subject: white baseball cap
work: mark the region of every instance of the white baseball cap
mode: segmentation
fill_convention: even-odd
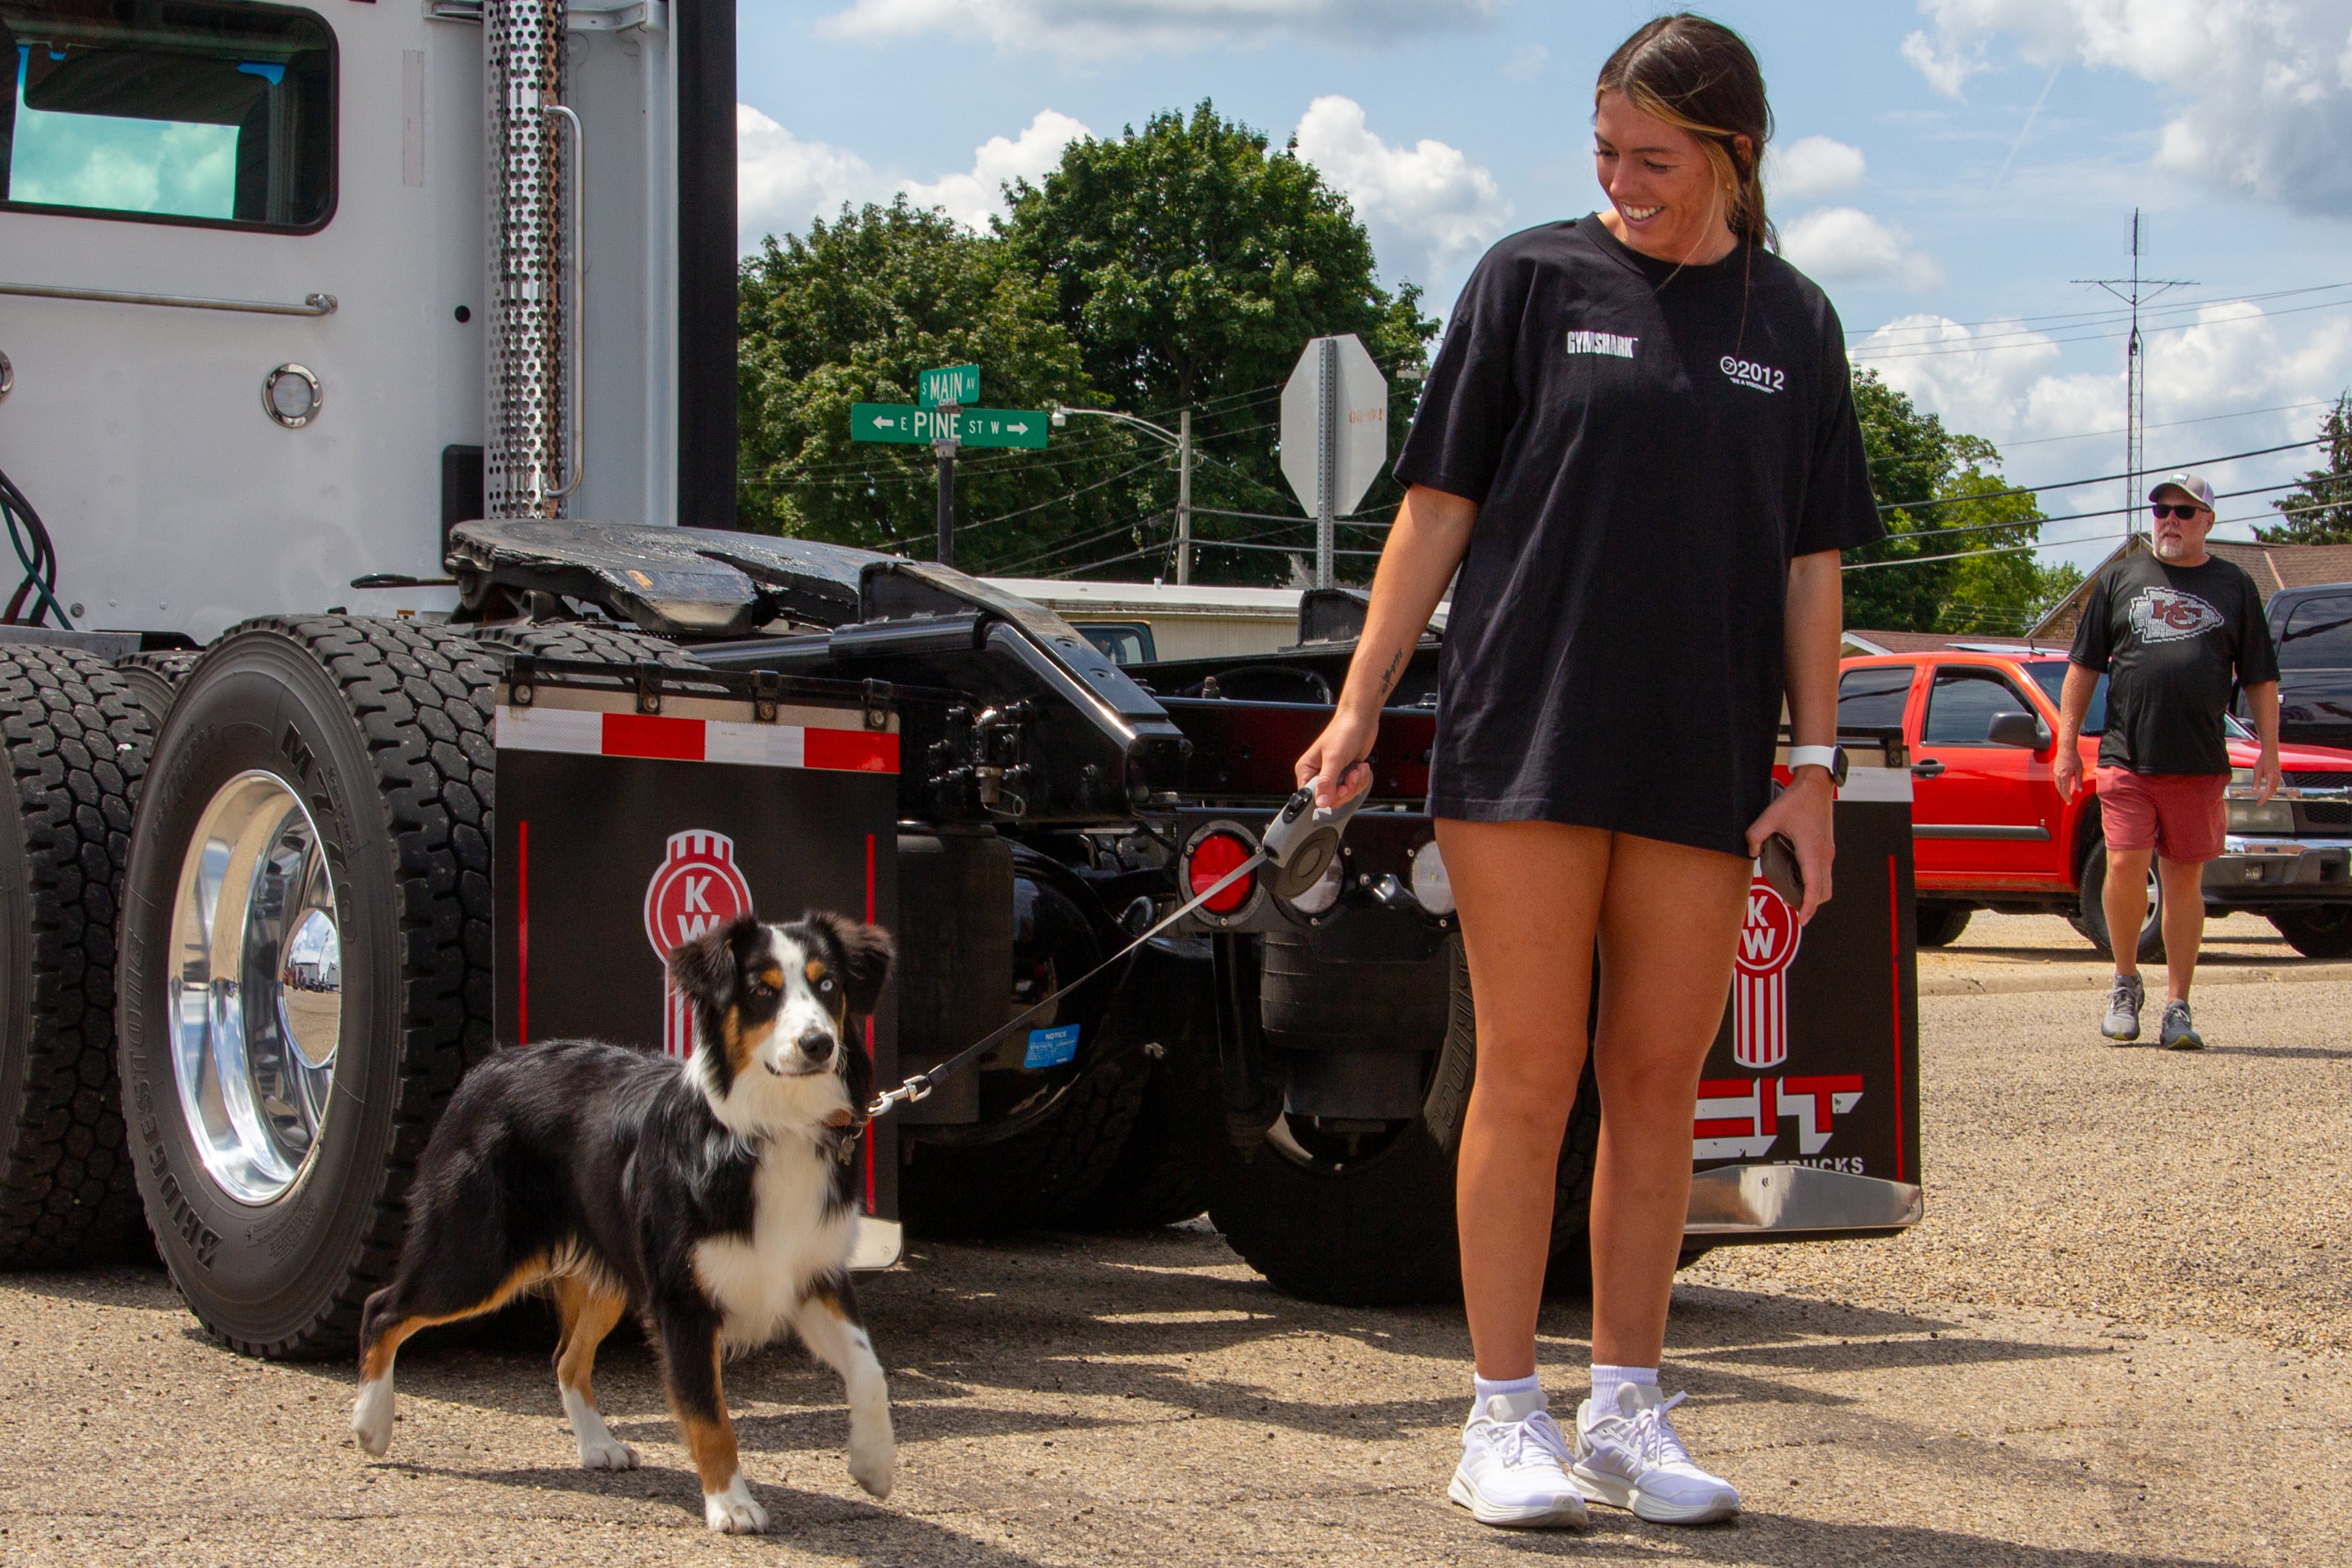
[[[2200,475],[2187,471],[2179,471],[2169,475],[2156,484],[2148,493],[2148,500],[2154,503],[2164,489],[2177,489],[2188,495],[2201,507],[2210,512],[2214,510],[2214,493],[2209,482]]]

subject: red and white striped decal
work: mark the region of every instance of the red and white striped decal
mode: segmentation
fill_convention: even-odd
[[[778,723],[771,724],[501,704],[497,709],[495,739],[499,747],[579,755],[895,774],[899,770],[899,737],[894,733]]]

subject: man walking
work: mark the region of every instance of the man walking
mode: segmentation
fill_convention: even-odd
[[[2230,768],[2221,723],[2236,685],[2247,694],[2262,747],[2253,779],[2256,800],[2266,800],[2280,785],[2278,668],[2257,586],[2242,569],[2208,555],[2205,540],[2214,522],[2213,492],[2201,475],[2173,473],[2151,490],[2154,551],[2130,554],[2104,570],[2090,591],[2078,624],[2063,692],[2053,777],[2063,800],[2082,787],[2081,727],[2102,673],[2111,683],[2095,775],[2107,860],[2102,902],[2116,969],[2102,1033],[2118,1044],[2137,1040],[2144,996],[2135,940],[2144,919],[2150,856],[2157,858],[2168,983],[2158,1040],[2167,1049],[2202,1049],[2188,1001],[2203,927],[2202,865],[2222,853]]]

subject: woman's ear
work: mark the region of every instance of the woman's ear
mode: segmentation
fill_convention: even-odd
[[[895,943],[887,930],[827,912],[811,912],[803,917],[804,924],[824,929],[841,952],[847,1011],[854,1014],[870,1014],[877,1003],[895,957]]]

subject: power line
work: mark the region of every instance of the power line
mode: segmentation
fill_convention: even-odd
[[[1849,331],[1844,334],[1848,339],[1867,339],[1884,332],[1903,331],[1920,332],[1939,331],[1949,326],[1969,330],[1982,327],[2002,327],[2056,322],[2116,322],[2124,320],[2129,312],[2105,308],[2090,311],[2058,313],[2032,316],[2004,316],[1974,322],[1947,322],[1939,318],[1911,323],[1892,323],[1866,331]],[[2233,296],[2196,298],[2180,300],[2165,311],[2190,310],[2214,305],[2253,303],[2317,292],[2352,288],[2352,281]]]
[[[2132,473],[2121,473],[2092,477],[1954,497],[1879,504],[1876,509],[1882,513],[1896,510],[1912,511],[1969,501],[1994,499],[2137,478]],[[2224,463],[2324,444],[2324,438],[2315,438],[2264,448],[2200,459],[2178,465],[2180,469],[2198,469]]]
[[[2332,406],[2334,400],[2321,400],[2204,416],[2191,419],[2144,425],[2147,430],[2168,429],[2253,416],[2268,413]],[[2125,433],[2121,427],[2004,443],[2001,447],[2005,451],[2023,446],[2105,436]]]

